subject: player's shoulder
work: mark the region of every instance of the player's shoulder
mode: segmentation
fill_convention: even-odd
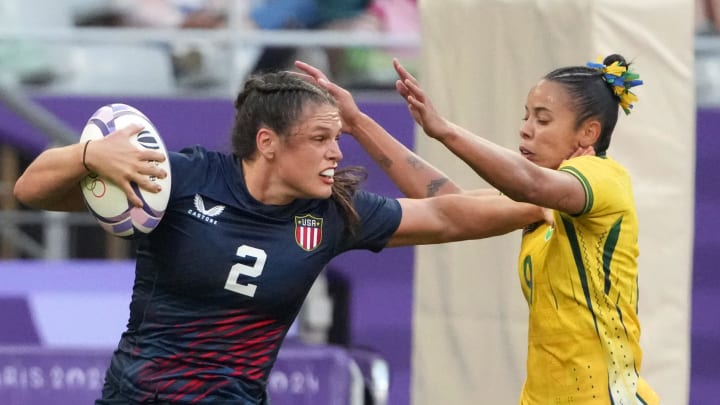
[[[210,150],[201,145],[195,145],[191,146],[185,147],[178,151],[169,151],[168,153],[173,161],[178,160],[180,164],[185,163],[196,164],[204,162],[210,162],[216,160],[221,160],[228,155],[216,151]]]
[[[176,152],[172,151],[168,153],[171,163],[171,167],[173,179],[173,195],[175,196],[196,193],[199,187],[206,188],[211,187],[214,182],[224,181],[224,173],[233,173],[232,167],[233,161],[232,155],[216,151],[210,150],[203,146],[199,145],[189,146]]]
[[[558,169],[559,170],[583,175],[587,177],[603,177],[607,176],[611,177],[626,176],[628,173],[624,166],[623,166],[615,160],[608,156],[580,156],[563,161]]]
[[[358,189],[354,194],[352,200],[354,205],[373,204],[386,204],[390,202],[397,202],[397,199],[385,196],[366,190],[362,189]]]
[[[225,166],[233,166],[233,158],[231,154],[210,150],[201,145],[196,145],[183,148],[178,152],[173,151],[167,152],[171,161],[171,167],[181,175],[185,172],[192,172],[197,173],[198,171],[217,170]]]
[[[381,195],[363,189],[356,191],[353,197],[353,205],[361,217],[380,215],[401,216],[402,210],[398,199]]]

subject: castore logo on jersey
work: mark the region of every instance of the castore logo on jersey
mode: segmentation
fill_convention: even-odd
[[[188,209],[188,214],[193,216],[206,222],[217,226],[217,220],[214,218],[220,215],[224,211],[225,207],[224,205],[217,205],[208,209],[205,208],[204,200],[202,198],[199,194],[196,194],[194,200],[194,205],[196,210]]]
[[[310,214],[307,214],[303,216],[295,216],[294,221],[296,226],[295,231],[295,239],[298,246],[307,251],[315,250],[320,244],[322,240],[322,229],[323,219],[315,217]]]

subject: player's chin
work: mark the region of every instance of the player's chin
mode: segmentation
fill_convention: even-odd
[[[326,199],[331,197],[332,195],[332,185],[322,185],[322,186],[315,188],[312,193],[313,197],[313,198],[322,199]]]

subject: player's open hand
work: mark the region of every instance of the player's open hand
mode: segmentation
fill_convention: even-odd
[[[141,132],[143,128],[135,123],[115,131],[104,138],[91,141],[86,150],[85,163],[92,171],[110,180],[123,190],[129,199],[135,206],[142,207],[143,203],[133,190],[131,183],[135,183],[144,189],[153,192],[158,192],[160,186],[151,180],[151,176],[159,178],[164,178],[168,175],[164,170],[158,167],[154,162],[161,162],[165,160],[163,153],[144,148],[140,148],[130,142],[130,137]]]
[[[438,138],[448,130],[449,124],[444,118],[439,115],[414,76],[407,71],[397,59],[393,59],[393,65],[399,77],[396,83],[396,90],[405,100],[414,119],[424,130],[427,134],[434,138]]]
[[[306,63],[297,60],[294,65],[304,73],[292,72],[301,76],[308,80],[312,81],[329,92],[337,101],[342,122],[342,132],[353,134],[353,129],[358,119],[362,114],[357,105],[353,97],[349,91],[330,81],[322,71]]]

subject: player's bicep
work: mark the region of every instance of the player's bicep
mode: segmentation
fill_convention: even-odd
[[[580,172],[573,172],[562,170],[556,170],[544,169],[535,183],[528,195],[526,201],[538,205],[573,215],[575,215],[587,212],[592,202],[591,188],[587,181]]]
[[[433,243],[439,238],[443,230],[443,226],[444,222],[434,209],[430,199],[408,199],[402,198],[398,200],[402,210],[402,215],[400,223],[398,227],[388,243],[387,247],[398,246],[403,246]]]

